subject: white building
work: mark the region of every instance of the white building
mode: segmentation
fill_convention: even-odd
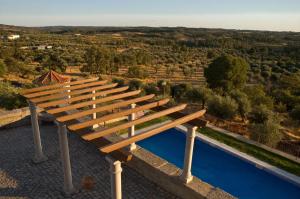
[[[10,40],[15,40],[20,38],[20,35],[12,34],[14,35],[9,35],[7,38]]]

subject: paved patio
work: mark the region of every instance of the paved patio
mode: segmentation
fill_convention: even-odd
[[[57,132],[55,125],[40,125],[42,141],[44,152],[48,157],[48,161],[40,164],[34,164],[31,160],[33,153],[33,142],[31,128],[29,125],[10,129],[0,130],[0,199],[5,198],[65,198],[62,192],[63,182],[63,176],[60,157]],[[69,134],[69,143],[74,185],[80,190],[70,198],[110,198],[110,180],[108,164],[104,158],[99,154],[97,149],[90,144],[83,142],[76,134]],[[159,199],[175,199],[176,197],[145,178],[132,169],[122,165],[123,169],[122,176],[122,180],[123,198],[138,199],[144,198]],[[96,183],[95,188],[89,191],[81,188],[81,181],[84,176],[93,176]]]

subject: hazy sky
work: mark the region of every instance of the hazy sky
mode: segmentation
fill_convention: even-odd
[[[219,28],[250,29],[267,30],[300,31],[300,0],[25,0],[27,1],[0,0],[0,24],[35,26],[64,25],[122,26],[177,26],[196,27]]]

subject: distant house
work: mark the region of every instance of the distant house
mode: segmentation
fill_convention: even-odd
[[[15,34],[11,34],[13,35],[9,35],[8,38],[7,36],[8,40],[15,40],[20,38],[20,35]]]
[[[37,45],[37,50],[45,50],[46,48],[46,46],[44,45],[39,45],[38,47]]]
[[[81,36],[81,34],[77,33],[78,34],[73,34],[76,36]]]
[[[45,47],[47,48],[45,49],[52,49],[54,47],[50,45],[49,45]]]

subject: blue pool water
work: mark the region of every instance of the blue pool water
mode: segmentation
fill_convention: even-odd
[[[192,174],[202,180],[216,187],[218,187],[235,196],[242,199],[300,199],[300,187],[293,184],[265,171],[257,168],[253,165],[234,156],[197,139],[195,140],[192,170]],[[175,129],[171,129],[162,133],[139,142],[137,144],[146,149],[181,168],[183,167],[185,142],[185,134]]]

